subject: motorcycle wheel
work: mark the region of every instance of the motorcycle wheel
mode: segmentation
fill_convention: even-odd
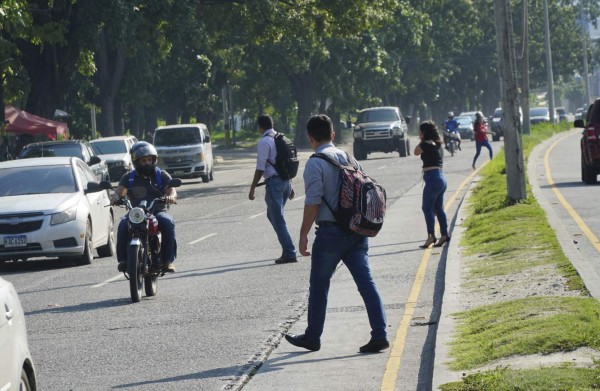
[[[453,141],[451,141],[449,145],[450,152],[451,156],[454,156],[455,148],[455,142]]]
[[[144,251],[142,246],[129,246],[128,251],[127,270],[129,275],[130,291],[132,302],[136,303],[140,301],[142,295],[142,291],[144,283],[143,270],[142,272]]]
[[[146,296],[150,297],[151,296],[155,296],[157,292],[157,276],[155,275],[151,275],[147,277],[144,277],[144,285]]]

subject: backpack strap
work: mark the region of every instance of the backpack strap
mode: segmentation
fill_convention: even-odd
[[[276,138],[279,134],[280,133],[275,131],[275,133],[274,134],[270,134],[263,136],[266,137],[272,137],[274,140],[274,142]],[[270,162],[268,157],[267,159],[267,163],[268,163],[275,168],[275,164]],[[275,143],[276,156],[275,159],[277,158],[277,147]]]
[[[337,160],[332,158],[328,155],[323,153],[314,153],[314,154],[310,156],[310,158],[315,157],[322,159],[336,166],[341,169],[346,168],[351,168],[357,171],[360,169],[355,164],[351,163],[354,159],[352,159],[346,152],[346,156],[348,163],[349,164],[343,164],[341,163]]]

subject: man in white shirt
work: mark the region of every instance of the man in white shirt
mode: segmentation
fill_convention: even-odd
[[[282,256],[274,261],[278,264],[297,262],[296,250],[287,227],[284,217],[284,208],[288,199],[292,199],[295,194],[291,184],[290,180],[281,179],[274,167],[277,154],[274,138],[277,132],[273,128],[273,119],[268,115],[261,115],[258,119],[259,130],[261,137],[257,144],[257,162],[254,176],[249,193],[248,199],[255,200],[255,189],[262,176],[265,180],[265,201],[267,205],[267,216],[275,231],[279,242],[282,248]]]

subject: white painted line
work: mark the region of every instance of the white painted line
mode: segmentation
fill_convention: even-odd
[[[296,197],[292,200],[291,201],[293,202],[301,200],[306,197],[304,196],[306,195],[303,195],[299,197]]]
[[[189,244],[194,244],[209,238],[215,236],[219,234],[217,233],[212,233],[198,239],[188,243]]]
[[[249,217],[249,219],[253,219],[260,216],[264,215],[267,212],[264,212],[257,214]]]
[[[387,166],[388,165],[384,165],[380,167],[379,166],[378,170],[381,170],[386,168]]]
[[[125,279],[124,275],[122,273],[118,275],[107,280],[103,282],[92,286],[92,288],[98,288],[103,286],[109,283],[119,279]]]
[[[239,186],[246,185],[249,183],[247,182],[242,182],[240,183],[234,184],[234,186]],[[249,184],[248,186],[250,186]]]

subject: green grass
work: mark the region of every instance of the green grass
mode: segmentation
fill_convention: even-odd
[[[468,272],[464,286],[471,289],[476,288],[481,279],[506,276],[533,271],[537,273],[557,272],[566,279],[567,288],[581,293],[581,297],[531,297],[488,305],[455,314],[457,321],[457,332],[451,344],[449,367],[454,370],[474,370],[497,360],[517,355],[544,354],[574,350],[582,346],[600,350],[600,303],[589,297],[582,280],[562,250],[543,210],[536,201],[527,184],[527,198],[518,203],[511,203],[507,196],[504,155],[501,151],[481,172],[481,179],[469,200],[469,216],[464,220],[465,232],[461,243]],[[586,368],[563,367],[525,369],[520,370],[503,368],[475,373],[464,377],[462,381],[444,385],[442,390],[586,390],[600,388],[600,366]],[[523,148],[526,161],[535,145],[557,133],[569,129],[569,124],[533,126],[531,135],[523,136]]]

